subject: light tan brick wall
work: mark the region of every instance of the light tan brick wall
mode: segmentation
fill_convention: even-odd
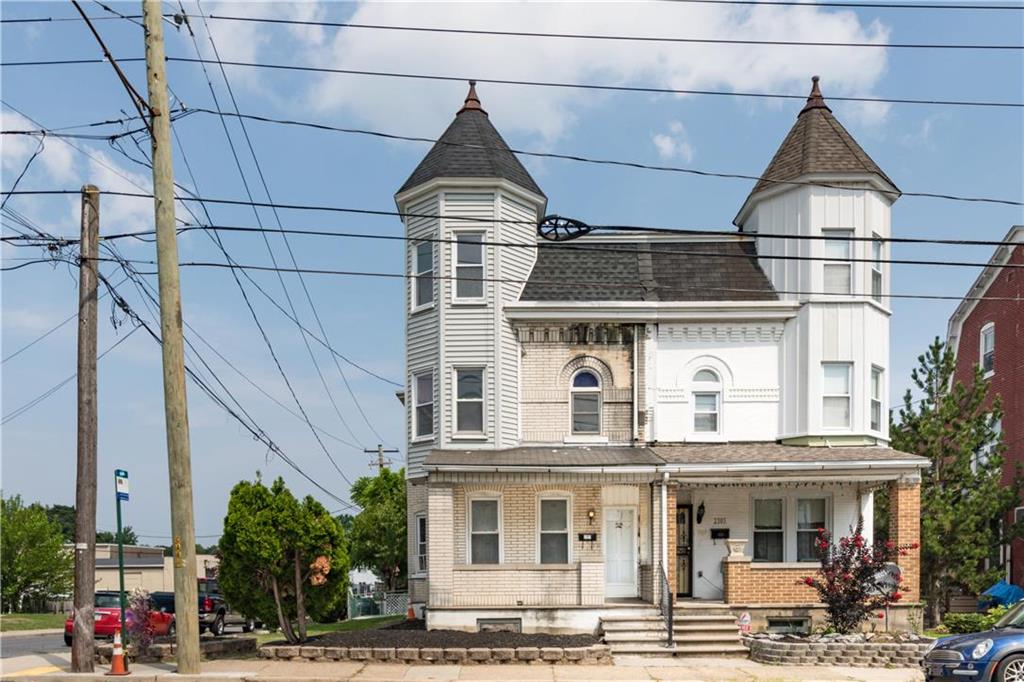
[[[815,574],[818,569],[818,564],[810,564],[806,567],[797,567],[761,566],[750,561],[747,556],[738,560],[726,559],[723,563],[723,576],[724,600],[728,603],[756,603],[761,604],[784,603],[818,603],[818,597],[814,589],[800,583],[805,577]]]
[[[427,512],[427,487],[425,478],[406,480],[407,510],[407,527],[408,531],[407,546],[408,553],[407,557],[409,576],[408,585],[411,601],[418,603],[425,602],[428,595],[427,576],[419,571],[418,560],[417,534],[416,518],[418,514]],[[430,539],[429,525],[428,521],[428,547]]]
[[[453,586],[454,543],[452,530],[454,522],[453,505],[453,490],[450,484],[429,484],[427,488],[427,497],[429,528],[428,556],[429,584],[429,604],[443,604],[451,602]]]
[[[919,545],[920,539],[921,508],[920,503],[920,482],[895,481],[889,485],[889,538],[898,545]],[[920,601],[920,547],[907,550],[907,555],[898,557],[897,563],[902,568],[902,591],[906,593],[906,601]]]
[[[678,486],[673,483],[669,483],[666,498],[667,524],[667,537],[669,541],[667,575],[673,600],[675,601],[678,590],[678,573],[677,569],[678,559],[676,549],[677,527],[677,500]]]
[[[520,399],[522,419],[522,439],[524,443],[562,443],[571,436],[570,381],[575,370],[586,366],[600,374],[602,386],[601,435],[613,443],[631,443],[634,416],[632,383],[633,363],[633,325],[603,325],[553,326],[521,325],[517,330],[522,349]]]

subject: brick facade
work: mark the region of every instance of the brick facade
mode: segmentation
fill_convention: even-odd
[[[425,478],[406,480],[407,512],[407,547],[408,551],[407,558],[409,570],[408,588],[411,601],[418,604],[427,601],[427,586],[426,575],[419,571],[418,563],[417,528],[416,519],[419,514],[427,514],[427,487]],[[429,543],[429,527],[428,529],[428,545]]]
[[[920,544],[921,507],[920,502],[920,483],[897,481],[889,485],[889,500],[890,510],[889,529],[890,539],[898,545]],[[902,570],[903,581],[902,586],[907,595],[907,601],[921,601],[920,586],[920,548],[908,550],[907,556],[899,556],[898,563]]]
[[[677,501],[678,485],[670,482],[667,488],[666,495],[667,526],[668,550],[668,557],[667,576],[673,601],[675,601],[678,590],[678,558],[676,550],[677,532]]]
[[[521,396],[522,443],[561,443],[571,440],[570,390],[572,375],[580,368],[591,368],[600,377],[602,398],[600,436],[612,443],[630,443],[633,436],[633,325],[597,325],[555,326],[526,325],[516,328],[522,349],[520,394]]]
[[[780,603],[803,604],[814,603],[818,601],[816,593],[813,589],[800,583],[802,579],[815,573],[818,566],[812,563],[800,567],[766,565],[754,563],[748,557],[727,557],[723,561],[723,577],[724,599],[727,603],[754,603],[765,604]]]

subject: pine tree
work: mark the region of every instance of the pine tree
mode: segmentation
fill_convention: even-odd
[[[922,591],[931,622],[936,624],[948,609],[951,591],[958,587],[973,593],[979,593],[1004,576],[1005,568],[997,559],[999,547],[1022,535],[1022,525],[1005,522],[1020,498],[1022,480],[1019,465],[1008,484],[1003,484],[1003,446],[995,427],[1002,415],[1000,396],[988,397],[989,385],[977,364],[969,386],[953,379],[955,356],[937,337],[911,374],[912,381],[922,396],[916,402],[907,390],[898,420],[891,427],[891,444],[895,449],[929,458],[932,467],[923,472],[921,492],[922,535],[921,570]]]

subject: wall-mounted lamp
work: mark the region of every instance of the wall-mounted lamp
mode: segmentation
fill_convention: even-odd
[[[591,526],[593,524],[596,515],[596,511],[594,509],[590,509],[587,513],[588,520]]]
[[[705,514],[705,506],[702,500],[697,509],[696,516],[696,521],[698,525],[701,523]]]

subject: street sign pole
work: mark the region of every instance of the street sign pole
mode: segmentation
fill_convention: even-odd
[[[121,502],[129,500],[128,473],[124,470],[116,469],[115,474],[116,508],[116,527],[118,550],[118,564],[120,595],[120,617],[122,637],[127,637],[126,622],[126,601],[124,581],[124,561],[122,523]]]

